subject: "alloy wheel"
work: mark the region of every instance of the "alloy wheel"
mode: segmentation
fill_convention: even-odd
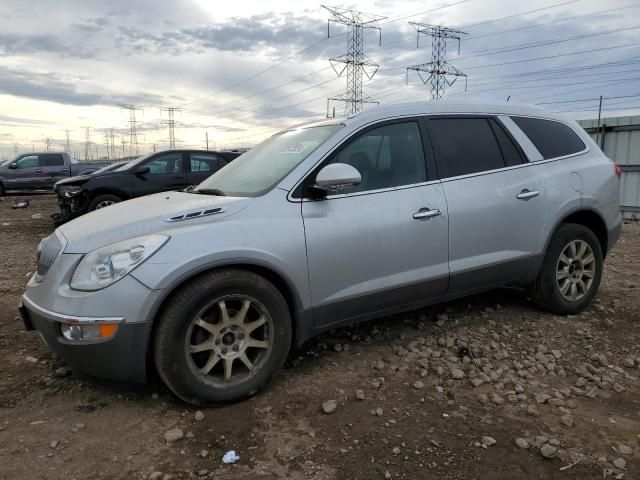
[[[596,271],[596,260],[592,249],[588,243],[582,240],[573,240],[568,243],[562,251],[558,260],[556,271],[556,281],[560,292],[564,299],[571,301],[577,301],[584,297],[592,286]]]
[[[110,200],[105,200],[98,203],[95,208],[96,210],[99,209],[107,207],[116,203],[118,203],[117,202]]]
[[[211,302],[197,313],[188,328],[185,340],[185,351],[188,363],[192,371],[202,377],[208,382],[220,385],[228,385],[244,381],[259,369],[269,354],[273,344],[273,322],[265,306],[255,299],[245,295],[226,295]]]

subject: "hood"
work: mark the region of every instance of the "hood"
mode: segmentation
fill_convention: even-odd
[[[106,245],[130,238],[152,233],[158,233],[183,226],[193,226],[199,223],[209,223],[218,221],[242,210],[253,199],[242,197],[213,196],[180,192],[164,192],[119,203],[84,215],[61,226],[58,230],[67,240],[66,253],[86,253]]]
[[[79,175],[60,180],[54,184],[54,188],[56,188],[68,186],[81,185],[85,183],[94,176],[87,174],[83,175]]]

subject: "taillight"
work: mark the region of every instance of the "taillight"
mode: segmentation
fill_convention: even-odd
[[[619,179],[621,177],[622,171],[621,167],[616,163],[614,162],[612,162],[615,173]]]

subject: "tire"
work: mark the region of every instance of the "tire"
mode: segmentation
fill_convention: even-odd
[[[95,197],[90,201],[86,211],[90,212],[99,209],[104,208],[112,204],[121,202],[122,200],[121,198],[115,195],[111,194],[103,194]]]
[[[288,305],[276,287],[264,278],[252,272],[236,269],[224,269],[203,274],[180,287],[169,300],[158,321],[153,340],[155,366],[162,380],[174,394],[189,404],[201,406],[239,401],[255,394],[266,386],[275,372],[284,364],[291,346],[292,326]],[[225,322],[221,301],[228,315]],[[193,352],[188,349],[194,346],[202,351]],[[250,369],[242,355],[251,363]],[[231,373],[228,379],[228,367]]]
[[[538,277],[530,289],[534,301],[542,308],[556,314],[566,315],[579,313],[589,305],[597,293],[601,281],[603,268],[603,255],[601,246],[595,234],[588,228],[582,225],[567,223],[560,226],[553,235],[549,243]],[[577,259],[584,245],[587,245],[581,258],[582,260]],[[578,277],[582,282],[582,287],[577,281]],[[573,243],[575,250],[570,250]]]

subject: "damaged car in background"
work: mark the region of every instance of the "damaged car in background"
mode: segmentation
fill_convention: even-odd
[[[58,225],[91,211],[97,210],[132,198],[170,190],[180,190],[192,185],[197,185],[238,156],[241,152],[231,151],[218,152],[203,150],[169,150],[143,156],[114,168],[110,166],[104,170],[93,174],[67,179],[56,183],[54,189],[58,197],[60,213],[53,216],[54,222]]]

